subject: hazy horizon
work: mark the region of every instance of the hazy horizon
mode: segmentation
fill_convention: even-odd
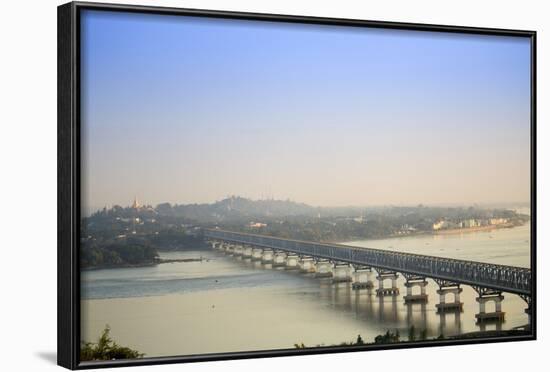
[[[527,38],[471,35],[245,21],[90,11],[85,10],[82,19],[82,208],[89,211],[112,205],[129,205],[135,196],[153,206],[163,202],[182,204],[212,202],[233,194],[258,200],[267,197],[286,199],[315,206],[458,205],[522,203],[530,201],[530,44]]]
[[[256,199],[240,195],[229,195],[223,198],[209,201],[188,203],[175,201],[165,201],[157,203],[151,203],[146,200],[142,200],[136,196],[134,197],[140,206],[149,206],[156,207],[160,204],[168,203],[173,206],[180,205],[205,204],[214,204],[230,198],[244,198],[255,202],[264,201],[274,201],[293,202],[299,204],[305,204],[311,207],[318,208],[372,208],[401,207],[416,207],[420,205],[425,207],[450,208],[470,207],[491,208],[502,208],[517,207],[526,205],[530,205],[530,201],[516,201],[489,203],[440,203],[430,204],[422,203],[400,204],[380,204],[358,205],[313,205],[296,200],[285,198],[274,198],[268,197]],[[134,199],[130,199],[124,203],[120,203],[102,206],[90,207],[85,211],[83,211],[83,215],[89,215],[104,208],[110,209],[116,205],[124,208],[132,206]]]

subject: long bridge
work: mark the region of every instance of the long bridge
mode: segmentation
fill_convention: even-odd
[[[470,285],[479,295],[476,299],[480,306],[480,310],[476,317],[479,322],[504,320],[504,313],[501,308],[504,292],[519,295],[527,304],[526,312],[530,321],[531,305],[531,270],[526,268],[456,259],[334,244],[278,238],[270,236],[251,234],[214,229],[204,229],[204,237],[216,248],[278,266],[314,273],[320,277],[332,277],[334,281],[351,281],[354,289],[369,288],[374,287],[369,275],[376,271],[378,283],[377,295],[382,296],[400,294],[396,282],[399,273],[404,276],[407,293],[405,302],[427,302],[426,286],[428,277],[439,285],[440,302],[436,305],[438,312],[462,311],[462,305],[460,301],[461,285]],[[485,304],[491,301],[495,302],[495,312],[485,312]],[[445,298],[448,293],[454,294],[454,301],[446,302]],[[420,286],[420,294],[413,295],[412,287]],[[384,285],[386,280],[391,280],[391,288]]]

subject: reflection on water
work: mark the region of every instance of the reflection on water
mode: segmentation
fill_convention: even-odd
[[[476,325],[475,315],[479,310],[476,291],[465,285],[460,300],[464,302],[463,312],[437,314],[435,305],[439,299],[436,283],[429,279],[427,289],[428,303],[405,304],[402,295],[377,297],[373,289],[352,290],[350,282],[333,284],[330,278],[320,279],[311,274],[305,274],[226,255],[212,251],[163,253],[163,258],[206,258],[201,262],[192,262],[165,264],[152,267],[86,271],[82,276],[82,339],[95,340],[106,323],[111,326],[113,336],[118,342],[135,348],[151,356],[184,355],[222,352],[290,348],[296,343],[302,342],[308,346],[337,344],[354,340],[359,333],[367,343],[388,330],[397,330],[406,341],[409,327],[413,324],[418,333],[425,330],[427,338],[482,330],[509,329],[527,324],[526,303],[517,296],[505,293],[502,305],[506,315],[505,323],[500,324]],[[528,240],[528,229],[521,228],[491,232],[493,238],[481,237],[482,243],[491,238],[505,243],[500,248],[502,257],[507,257],[506,265],[528,261],[529,248],[516,242]],[[471,242],[472,247],[461,245],[463,252],[473,252],[474,240],[457,237],[442,239],[451,250],[456,247],[455,240]],[[408,245],[403,241],[391,243],[397,248],[406,251]],[[489,260],[483,253],[487,246],[481,243],[482,248],[473,255]],[[506,242],[500,234],[515,236],[514,243]],[[396,285],[404,292],[404,278],[400,275]],[[486,254],[493,257],[495,245],[491,245]]]

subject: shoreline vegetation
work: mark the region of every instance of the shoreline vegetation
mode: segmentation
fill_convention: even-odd
[[[434,231],[432,235],[450,235],[455,234],[470,233],[484,231],[491,231],[501,229],[508,229],[516,227],[522,226],[526,223],[524,222],[521,224],[515,225],[510,223],[498,225],[479,226],[475,227],[459,228],[439,230]]]
[[[211,260],[206,258],[202,257],[196,258],[174,259],[164,259],[158,258],[154,261],[135,264],[128,264],[130,263],[122,264],[109,265],[97,266],[89,266],[81,269],[83,271],[100,270],[104,269],[125,268],[135,268],[157,266],[155,265],[163,264],[180,263],[209,261]]]
[[[303,343],[295,343],[294,347],[298,349],[305,349],[329,347],[342,346],[364,346],[386,344],[408,343],[420,341],[425,342],[434,342],[446,340],[454,340],[499,337],[524,336],[531,334],[529,330],[521,329],[478,331],[465,333],[457,335],[448,336],[440,335],[436,337],[427,338],[427,330],[417,331],[413,325],[408,330],[407,339],[403,338],[398,330],[390,331],[389,329],[386,333],[376,336],[372,342],[365,342],[359,334],[355,341],[350,341],[329,345],[320,344],[313,346],[308,346]]]
[[[143,358],[145,354],[127,347],[118,345],[110,336],[110,329],[109,325],[106,325],[97,342],[81,342],[80,355],[80,362],[87,361],[113,360],[128,359],[134,359]]]
[[[299,240],[342,243],[361,240],[383,239],[427,235],[459,234],[520,226],[530,221],[530,216],[507,208],[457,207],[414,206],[362,207],[315,207],[287,200],[254,200],[233,196],[211,204],[194,204],[182,205],[163,203],[156,206],[140,205],[135,199],[132,206],[105,208],[81,219],[80,262],[82,270],[101,268],[142,267],[165,263],[158,257],[161,251],[193,251],[211,249],[201,234],[204,228],[213,228]]]
[[[399,330],[387,331],[383,334],[376,336],[372,342],[365,342],[359,334],[354,341],[350,341],[329,345],[320,344],[313,346],[307,346],[303,342],[294,344],[294,348],[299,349],[306,349],[345,346],[362,346],[367,347],[371,345],[392,344],[418,342],[434,342],[446,340],[453,340],[483,338],[500,337],[521,336],[530,334],[529,330],[521,329],[482,331],[470,332],[458,335],[450,336],[427,337],[427,330],[422,330],[418,331],[413,325],[408,329],[406,339],[401,336]],[[143,358],[146,354],[125,346],[121,346],[110,337],[110,328],[107,324],[96,342],[89,342],[81,341],[80,356],[80,361],[93,361],[110,360],[133,359]]]

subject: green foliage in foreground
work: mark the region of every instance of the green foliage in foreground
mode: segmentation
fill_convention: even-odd
[[[340,343],[338,346],[357,346],[364,345],[366,344],[362,338],[361,335],[358,335],[356,340],[355,341],[345,342]],[[294,347],[298,349],[304,349],[309,347],[307,346],[302,342],[303,343],[296,343],[295,342]],[[325,346],[325,345],[318,344],[316,347],[320,347]]]
[[[395,343],[400,342],[400,335],[398,331],[396,329],[395,333],[391,332],[388,330],[385,334],[376,336],[374,340],[375,345],[376,344],[382,344]]]
[[[80,361],[108,360],[121,359],[132,359],[141,358],[146,355],[130,348],[121,346],[114,342],[110,336],[110,327],[107,325],[99,338],[97,343],[87,342],[83,342],[80,351]]]
[[[394,332],[388,330],[386,333],[379,335],[374,338],[374,341],[369,344],[384,344],[397,343],[402,342],[399,331],[397,330]],[[411,326],[408,333],[408,341],[427,340],[427,329],[422,330],[417,338],[416,331],[414,326]],[[358,335],[356,341],[347,342],[343,342],[337,345],[331,345],[334,346],[354,346],[369,345],[362,339],[361,335]],[[309,348],[303,343],[294,344],[295,348],[300,349]],[[437,339],[439,340],[444,339],[444,335],[440,335]],[[316,345],[316,347],[321,347],[326,345]]]

